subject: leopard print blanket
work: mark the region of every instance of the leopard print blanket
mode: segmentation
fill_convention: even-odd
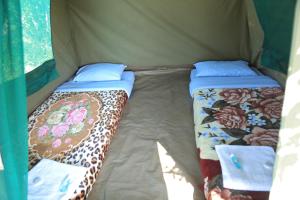
[[[29,134],[28,142],[29,150],[29,170],[42,159],[45,158],[72,165],[86,167],[88,171],[78,187],[74,192],[74,196],[69,199],[86,199],[93,186],[102,166],[105,154],[118,127],[122,112],[126,104],[128,97],[125,91],[119,90],[114,91],[80,92],[55,92],[41,105],[33,113],[29,118],[29,126],[28,124]]]

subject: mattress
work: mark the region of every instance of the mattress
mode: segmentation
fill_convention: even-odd
[[[207,199],[219,199],[227,195],[228,199],[252,199],[259,200],[268,199],[268,192],[260,191],[240,191],[224,188],[222,184],[222,176],[220,163],[215,150],[215,145],[227,144],[232,145],[249,145],[270,146],[276,149],[280,124],[281,112],[284,92],[275,81],[265,76],[258,76],[256,77],[216,77],[202,78],[197,80],[197,84],[192,85],[191,93],[193,96],[194,118],[196,143],[199,153],[201,172],[205,182],[203,188]]]
[[[120,81],[104,81],[94,82],[96,81],[90,82],[86,81],[84,82],[80,82],[70,81],[63,84],[56,89],[56,92],[69,92],[74,91],[72,92],[87,91],[97,91],[118,90],[123,90],[127,93],[128,97],[130,97],[133,87],[135,79],[134,72],[128,71],[124,72],[123,73]]]
[[[29,149],[29,170],[43,158],[54,160],[58,162],[72,165],[85,167],[89,169],[76,189],[70,199],[85,199],[91,190],[101,169],[106,152],[110,145],[112,138],[115,134],[119,124],[123,110],[125,106],[133,84],[129,85],[129,81],[123,80],[125,84],[109,83],[85,83],[81,85],[77,82],[69,82],[62,85],[41,105],[37,108],[29,118],[29,137],[28,141]],[[132,73],[127,73],[127,78],[132,77]],[[103,87],[105,85],[110,87]]]

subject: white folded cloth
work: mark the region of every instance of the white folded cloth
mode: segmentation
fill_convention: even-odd
[[[225,188],[238,190],[257,191],[270,191],[272,185],[272,181],[273,169],[275,158],[275,154],[274,150],[270,147],[262,146],[249,146],[227,145],[217,145],[216,150],[221,164],[223,180],[223,185]]]
[[[68,199],[73,197],[75,189],[79,186],[80,182],[83,180],[88,168],[75,166],[61,163],[47,159],[42,159],[39,163],[30,170],[28,174],[28,200],[59,200]]]

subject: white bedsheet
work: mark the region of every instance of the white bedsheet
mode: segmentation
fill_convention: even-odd
[[[200,78],[196,76],[197,72],[197,70],[196,69],[192,69],[190,75],[190,79],[191,81]],[[257,74],[257,76],[264,76],[264,74],[257,69],[252,67],[250,68],[255,71]]]
[[[191,81],[198,78],[196,75],[197,74],[197,70],[196,69],[192,69],[190,75],[190,79]]]
[[[65,83],[58,87],[55,91],[58,92],[70,92],[91,91],[96,91],[117,90],[123,90],[127,93],[128,97],[130,97],[133,87],[135,79],[134,73],[133,72],[125,71],[127,72],[123,72],[122,77],[120,81],[109,81],[89,82],[78,82],[70,81]]]
[[[270,87],[280,87],[280,86],[276,81],[271,78],[267,76],[245,76],[243,77],[207,77],[195,78],[191,81],[189,86],[190,94],[193,98],[193,94],[196,89],[205,88],[249,88]]]

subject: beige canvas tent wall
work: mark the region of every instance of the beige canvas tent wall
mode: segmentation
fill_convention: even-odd
[[[118,154],[127,154],[142,158],[147,154],[156,156],[153,160],[156,167],[160,165],[156,153],[160,150],[166,155],[172,155],[177,162],[181,158],[187,173],[186,177],[195,187],[200,181],[193,137],[181,138],[181,133],[193,132],[190,98],[188,93],[189,71],[193,63],[199,60],[226,60],[243,59],[260,68],[260,55],[267,51],[262,49],[264,34],[261,25],[265,25],[277,12],[277,25],[292,21],[296,0],[267,0],[263,1],[255,0],[187,0],[183,1],[165,0],[120,0],[51,0],[52,43],[59,77],[53,81],[48,80],[45,87],[28,97],[28,113],[30,113],[48,97],[58,85],[71,78],[78,68],[84,64],[98,62],[121,62],[127,64],[129,69],[136,71],[136,75],[156,71],[154,76],[136,80],[137,94],[129,103],[126,117],[121,126],[120,133],[126,133],[130,130],[130,135],[125,144],[130,144],[126,151],[119,150],[124,138],[123,134],[113,143],[115,154],[110,155],[107,161],[108,169],[104,176],[109,177],[110,165],[115,166]],[[5,82],[1,91],[2,113],[5,113],[1,126],[3,139],[8,146],[8,160],[12,160],[10,172],[18,168],[19,155],[24,158],[27,139],[26,131],[25,94],[25,75],[23,74],[22,27],[19,2],[3,1],[1,9],[2,31],[5,61],[1,72],[15,79]],[[277,157],[274,186],[271,195],[271,199],[297,198],[297,184],[289,181],[297,179],[299,140],[299,130],[298,126],[299,116],[299,97],[295,95],[299,88],[299,5],[298,3],[295,27],[293,48],[288,77],[279,150]],[[257,2],[268,2],[260,7],[260,12],[267,5],[274,5],[273,8],[287,5],[284,13],[269,9],[271,18],[263,22],[259,12]],[[262,67],[262,71],[274,77],[284,85],[286,79],[285,74]],[[289,42],[285,41],[284,61],[274,68],[286,72]],[[281,35],[271,31],[275,35],[270,42],[275,43],[277,48],[281,48],[280,36],[288,36],[290,32],[280,26],[286,33]],[[133,154],[136,150],[134,144],[141,132],[142,134],[138,154]],[[93,196],[99,198],[101,191],[106,185],[101,182]],[[140,113],[147,113],[145,122],[138,127],[135,123],[141,119]],[[163,182],[152,182],[147,183],[159,187],[164,186]],[[151,193],[165,195],[163,189]],[[176,138],[184,143],[178,148]],[[143,183],[149,177],[142,177],[139,183]],[[171,69],[179,73],[165,73]],[[159,142],[153,149],[152,141]],[[117,172],[114,176],[118,181],[120,177]],[[140,161],[141,166],[151,166]],[[131,161],[130,169],[137,162]],[[148,107],[144,108],[144,102],[149,103]],[[136,192],[134,183],[131,191]],[[158,129],[155,125],[163,123]],[[119,198],[120,194],[111,192]],[[280,56],[280,52],[271,55]],[[159,73],[159,69],[163,69],[164,73]],[[129,172],[126,169],[118,173]],[[8,174],[8,178],[17,178]],[[156,171],[162,170],[152,166]],[[289,40],[289,36],[281,38]],[[142,193],[149,188],[144,187]],[[26,185],[23,178],[22,186]],[[7,20],[11,15],[13,20]],[[164,100],[161,94],[167,90],[164,94]],[[135,130],[130,129],[134,126]]]
[[[139,1],[135,0],[124,1],[110,0],[88,0],[84,1],[76,0],[53,0],[51,10],[53,46],[60,78],[28,98],[29,105],[28,109],[29,113],[47,97],[57,85],[70,78],[79,66],[89,63],[100,62],[114,62],[127,64],[129,69],[136,70],[154,69],[158,67],[191,67],[191,64],[199,60],[224,60],[243,59],[249,61],[253,64],[257,64],[262,47],[263,33],[257,17],[253,2],[236,0],[227,1],[211,0],[198,0],[178,1],[166,0],[162,1],[156,0]]]

